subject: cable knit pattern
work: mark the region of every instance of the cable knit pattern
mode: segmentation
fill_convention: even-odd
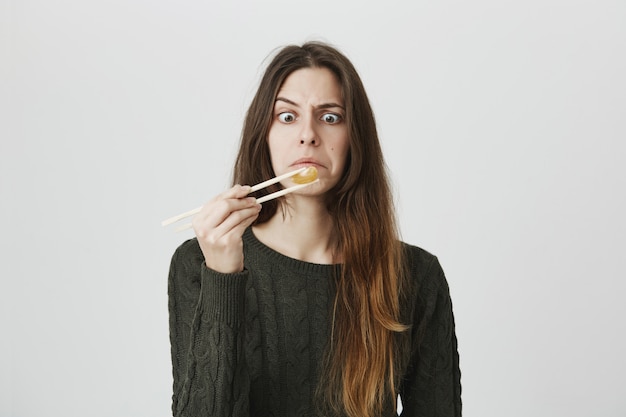
[[[206,268],[197,240],[193,239],[183,242],[172,258],[169,279],[170,337],[174,380],[172,411],[176,417],[265,417],[316,416],[315,393],[329,336],[329,319],[334,295],[333,284],[339,266],[313,264],[289,258],[263,245],[248,228],[244,235],[245,271],[235,274],[221,274]],[[412,327],[404,336],[408,347],[403,358],[399,358],[400,388],[404,417],[461,417],[461,393],[459,365],[453,315],[447,282],[436,257],[421,249],[406,245],[412,283],[402,304],[402,316]],[[397,415],[390,408],[385,415]]]

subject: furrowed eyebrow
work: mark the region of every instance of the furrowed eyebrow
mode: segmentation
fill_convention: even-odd
[[[336,103],[325,103],[316,107],[316,108],[321,109],[338,108],[342,108],[340,109],[345,110],[344,106],[341,105]]]
[[[344,106],[340,105],[341,104],[334,103],[330,102],[332,103],[326,103],[316,106],[317,109],[342,108],[341,109],[345,110]],[[293,101],[283,97],[277,97],[275,101],[278,102],[278,101],[282,101],[291,105],[298,107],[300,107],[297,103],[293,102]]]
[[[275,101],[278,102],[278,101],[282,101],[292,105],[295,106],[299,107],[296,103],[288,99],[281,97],[277,97]]]

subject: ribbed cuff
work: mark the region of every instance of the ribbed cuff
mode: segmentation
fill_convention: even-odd
[[[209,320],[214,320],[222,322],[234,327],[238,325],[243,310],[245,287],[248,274],[247,270],[238,273],[228,274],[221,273],[208,268],[203,263],[201,277],[202,306],[203,314]]]

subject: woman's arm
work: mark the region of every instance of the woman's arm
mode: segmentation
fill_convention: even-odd
[[[459,359],[452,306],[448,285],[438,260],[434,257],[418,291],[419,297],[423,304],[416,309],[417,317],[414,323],[413,343],[410,370],[402,384],[401,393],[403,408],[402,417],[426,416],[431,417],[460,417],[462,408]]]
[[[248,416],[249,381],[243,359],[241,319],[247,273],[244,269],[243,246],[242,236],[246,228],[257,218],[261,207],[254,198],[247,197],[251,187],[237,185],[208,201],[193,218],[193,226],[197,239],[186,242],[177,250],[172,260],[169,279],[170,336],[172,348],[172,359],[174,380],[173,413],[177,416]]]
[[[172,411],[175,416],[249,416],[248,403],[249,381],[243,356],[241,319],[247,271],[226,275],[209,269],[205,266],[202,252],[195,239],[186,242],[177,250],[172,259],[168,283],[171,351],[174,381]]]

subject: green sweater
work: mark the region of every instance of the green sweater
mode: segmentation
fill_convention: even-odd
[[[262,244],[248,228],[244,235],[244,272],[226,275],[208,269],[196,239],[187,240],[176,251],[172,259],[168,285],[169,289],[170,336],[173,371],[173,412],[175,416],[196,417],[300,417],[316,415],[315,393],[329,335],[329,317],[334,295],[334,277],[338,266],[308,263],[285,256]],[[412,282],[402,303],[401,320],[412,327],[402,335],[405,355],[397,365],[401,375],[399,392],[403,406],[402,416],[413,417],[461,416],[460,375],[453,314],[447,281],[436,257],[417,247],[405,245]],[[391,406],[385,416],[397,415]]]

